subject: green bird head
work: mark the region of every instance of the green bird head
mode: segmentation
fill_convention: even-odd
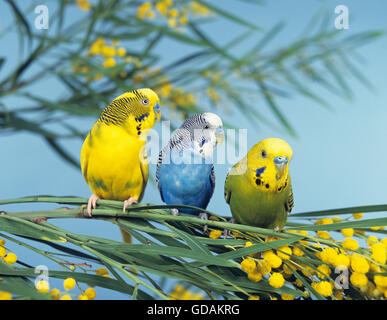
[[[251,148],[247,155],[247,173],[255,188],[259,188],[263,191],[272,192],[280,192],[287,186],[289,173],[289,162],[292,156],[292,149],[286,141],[278,138],[269,138],[261,141]]]

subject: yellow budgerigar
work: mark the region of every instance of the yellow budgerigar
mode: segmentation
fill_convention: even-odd
[[[84,142],[81,153],[81,168],[85,179],[93,193],[89,199],[87,209],[88,216],[92,216],[92,209],[96,207],[97,199],[106,199],[124,201],[124,210],[131,204],[141,201],[148,179],[148,168],[147,155],[144,147],[147,133],[161,117],[159,99],[156,93],[150,89],[145,88],[125,93],[114,99],[103,111],[100,117],[95,123]]]
[[[292,149],[286,141],[276,138],[268,138],[260,142],[253,146],[246,156],[231,168],[225,182],[225,198],[230,207],[234,221],[238,223],[277,230],[281,230],[286,223],[288,215],[293,207],[293,195],[289,170],[289,162],[292,156]]]

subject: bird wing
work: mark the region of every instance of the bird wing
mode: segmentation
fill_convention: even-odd
[[[173,134],[165,147],[160,151],[156,168],[156,184],[160,193],[162,201],[165,202],[163,196],[162,189],[160,183],[160,175],[159,170],[165,156],[170,156],[172,151],[177,152],[191,146],[189,142],[190,140],[190,134],[186,129],[178,128]],[[211,180],[211,184],[214,183],[215,179]],[[168,160],[171,161],[171,159]]]
[[[141,156],[140,159],[141,159],[140,164],[140,168],[142,176],[143,181],[141,194],[140,195],[138,201],[141,201],[142,197],[143,197],[144,193],[147,183],[149,174],[149,169],[148,158],[145,147],[143,148],[140,155]]]
[[[230,204],[231,195],[230,180],[230,171],[229,171],[226,177],[224,187],[224,195],[226,203]]]
[[[289,196],[285,204],[285,208],[288,213],[289,214],[294,206],[294,200],[292,188],[291,183],[289,186],[290,190],[289,191]]]
[[[232,181],[232,177],[230,176],[237,175],[242,175],[245,170],[246,164],[247,166],[247,161],[246,157],[245,157],[237,163],[231,168],[230,169],[227,175],[225,180],[224,191],[224,195],[226,202],[226,203],[230,204],[231,197]]]
[[[212,166],[210,176],[210,181],[212,189],[213,191],[215,188],[215,175],[214,166]]]
[[[161,165],[163,157],[163,153],[164,149],[161,150],[163,151],[160,151],[156,167],[156,175],[155,179],[157,187],[160,193],[162,201],[165,202],[164,200],[162,191],[161,186],[159,182],[160,177],[159,174],[160,165]]]
[[[90,153],[90,145],[89,141],[90,137],[90,133],[89,133],[85,140],[81,150],[81,169],[86,183],[88,183],[87,174],[89,157]]]

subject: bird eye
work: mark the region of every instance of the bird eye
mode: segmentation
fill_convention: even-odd
[[[146,106],[149,105],[149,100],[145,98],[143,99],[142,99],[141,103]]]
[[[204,129],[209,129],[209,125],[205,125]]]
[[[267,155],[265,150],[262,150],[261,155],[264,159]]]

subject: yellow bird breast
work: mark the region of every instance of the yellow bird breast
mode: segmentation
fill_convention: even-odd
[[[118,126],[104,124],[100,122],[96,122],[86,139],[83,145],[81,153],[81,165],[83,174],[93,193],[102,198],[122,201],[132,196],[140,201],[148,178],[148,164],[140,160],[146,158],[146,154],[142,154],[145,142],[138,137],[130,133],[122,127]]]

